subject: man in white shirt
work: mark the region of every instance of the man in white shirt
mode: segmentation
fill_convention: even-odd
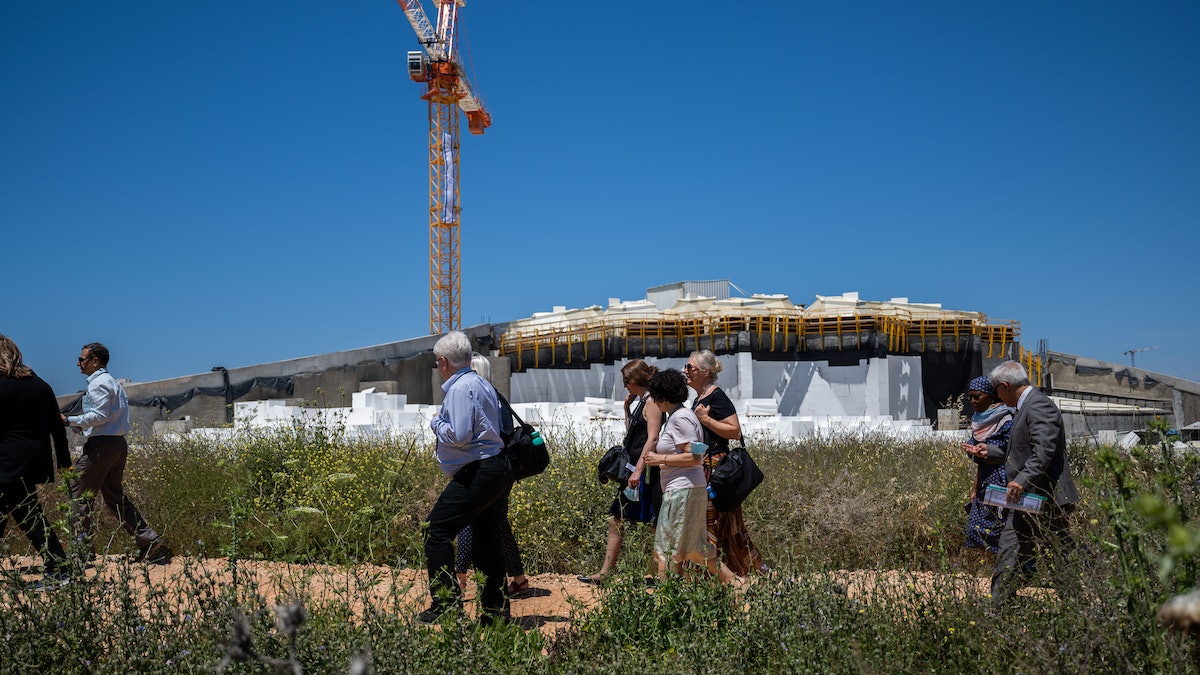
[[[123,477],[127,459],[128,445],[125,437],[130,428],[128,400],[122,385],[108,372],[109,351],[102,343],[90,343],[82,348],[77,364],[89,381],[82,402],[82,414],[62,417],[65,425],[81,429],[86,439],[82,457],[74,464],[78,477],[71,483],[72,513],[78,535],[83,541],[84,550],[90,550],[92,533],[92,504],[95,496],[100,495],[128,533],[134,536],[139,551],[135,560],[153,563],[169,563],[171,553],[159,536],[147,523],[123,490]]]

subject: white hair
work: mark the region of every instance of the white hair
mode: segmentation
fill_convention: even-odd
[[[693,352],[690,357],[700,369],[708,371],[713,382],[716,382],[723,367],[712,351],[707,349]]]
[[[492,380],[492,369],[489,360],[484,355],[477,353],[473,353],[471,359],[471,369],[490,383]]]
[[[995,387],[999,383],[1005,383],[1013,387],[1019,387],[1031,384],[1027,372],[1020,364],[1014,361],[1005,361],[997,366],[990,372],[989,377]]]
[[[433,351],[436,357],[444,357],[451,366],[460,369],[470,364],[473,351],[470,340],[462,331],[451,331],[442,337],[434,344]]]

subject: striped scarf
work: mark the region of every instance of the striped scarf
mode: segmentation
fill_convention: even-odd
[[[977,443],[981,443],[999,431],[1007,421],[1011,420],[1017,411],[1013,408],[998,402],[983,412],[973,414],[971,424],[971,437]]]

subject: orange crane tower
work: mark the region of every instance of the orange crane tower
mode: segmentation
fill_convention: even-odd
[[[465,5],[465,0],[438,0],[437,27],[430,23],[418,0],[397,0],[417,35],[424,51],[410,51],[407,55],[408,72],[412,80],[427,84],[422,98],[428,101],[430,186],[430,332],[438,334],[459,328],[461,315],[460,288],[460,267],[459,108],[465,113],[471,134],[482,134],[491,123],[490,115],[472,89],[459,55],[458,10]]]

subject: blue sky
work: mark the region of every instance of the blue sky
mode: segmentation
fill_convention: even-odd
[[[1200,4],[1193,2],[800,2],[514,3],[473,0],[461,14],[478,87],[495,120],[484,136],[462,135],[462,323],[516,319],[559,305],[575,307],[643,297],[647,287],[688,279],[729,278],[748,292],[787,293],[795,303],[852,290],[871,300],[899,296],[1021,321],[1025,343],[1122,363],[1136,347],[1138,366],[1200,381],[1200,323],[1195,266],[1200,200]],[[2,236],[0,327],[60,394],[83,387],[74,360],[82,343],[100,339],[113,349],[115,375],[145,381],[389,342],[428,332],[427,110],[403,63],[417,41],[397,4],[386,0],[125,1],[111,3],[19,0],[0,4],[0,229]]]

